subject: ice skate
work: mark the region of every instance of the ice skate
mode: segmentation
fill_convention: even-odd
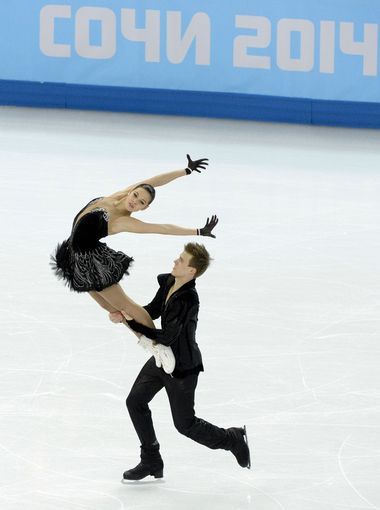
[[[250,452],[248,444],[248,438],[247,433],[245,425],[243,428],[229,428],[228,431],[232,436],[233,440],[232,448],[231,446],[230,450],[235,457],[237,461],[241,467],[250,469],[251,465]]]
[[[154,356],[157,367],[162,367],[167,374],[171,374],[174,370],[176,361],[173,352],[171,348],[162,344],[154,344],[152,340],[149,339],[142,335],[139,340],[138,344]]]
[[[140,456],[141,460],[139,464],[133,468],[128,470],[123,473],[123,477],[122,482],[142,480],[148,476],[152,476],[157,479],[158,478],[163,478],[163,470],[164,464],[161,456],[159,450],[159,445],[156,441],[156,443],[148,447],[141,446],[141,452]]]

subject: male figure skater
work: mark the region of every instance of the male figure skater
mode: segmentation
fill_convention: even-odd
[[[194,396],[199,373],[203,371],[202,358],[195,336],[198,318],[199,302],[196,286],[196,279],[204,273],[210,264],[210,256],[205,247],[197,243],[188,243],[181,254],[175,261],[171,274],[162,274],[158,276],[159,289],[151,302],[144,307],[153,320],[161,316],[161,329],[153,329],[131,320],[127,320],[128,325],[138,334],[142,334],[156,342],[172,348],[176,362],[174,371],[169,375],[161,368],[157,366],[153,357],[144,365],[132,387],[126,402],[129,413],[141,444],[141,461],[137,466],[124,472],[123,480],[140,480],[150,475],[159,478],[163,477],[163,461],[159,451],[159,446],[154,429],[150,410],[147,403],[164,387],[169,398],[174,424],[180,433],[212,449],[224,449],[232,452],[240,466],[250,468],[250,455],[245,428],[233,427],[226,429],[218,427],[195,416],[194,407]]]

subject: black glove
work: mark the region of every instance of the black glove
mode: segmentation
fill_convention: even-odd
[[[142,334],[148,337],[149,338],[151,338],[151,334],[153,330],[153,329],[138,322],[133,319],[131,320],[126,320],[127,323],[130,328],[134,331]]]
[[[194,171],[195,171],[199,173],[202,171],[199,169],[205,169],[208,164],[208,158],[204,158],[193,161],[191,159],[189,155],[187,154],[188,165],[186,169],[186,174],[190,174]]]
[[[133,319],[125,319],[125,321],[130,328],[134,331],[138,332],[142,332],[140,331],[139,330],[139,326],[141,326],[142,325]]]
[[[216,215],[211,216],[211,221],[208,217],[204,227],[200,229],[198,229],[198,235],[211,237],[215,239],[216,236],[212,234],[212,231],[219,221]]]

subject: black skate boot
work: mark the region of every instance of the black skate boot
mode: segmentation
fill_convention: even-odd
[[[232,441],[232,445],[230,448],[230,450],[237,460],[237,461],[241,467],[250,469],[251,465],[250,454],[248,443],[248,439],[245,425],[243,428],[237,428],[233,427],[228,429],[227,430],[231,437]]]
[[[141,460],[139,464],[135,467],[131,469],[124,472],[122,481],[135,480],[141,480],[148,476],[154,476],[154,478],[163,478],[163,470],[164,464],[161,456],[159,452],[159,445],[157,442],[152,445],[148,447],[141,446],[141,454],[140,456]]]

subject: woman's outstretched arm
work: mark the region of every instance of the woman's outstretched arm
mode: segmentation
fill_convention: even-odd
[[[159,187],[167,184],[180,177],[182,177],[190,174],[194,171],[200,173],[202,169],[205,169],[208,164],[207,159],[208,158],[204,158],[197,160],[192,161],[189,155],[187,155],[188,163],[186,168],[181,169],[161,174],[151,177],[129,186],[126,188],[111,195],[112,197],[116,197],[116,199],[118,195],[124,194],[137,187],[142,184],[149,184],[154,187]]]
[[[159,224],[147,223],[132,217],[124,217],[120,218],[114,222],[113,233],[128,232],[146,234],[179,235],[185,236],[192,235],[201,235],[216,238],[212,231],[218,222],[217,216],[213,215],[210,220],[208,217],[204,227],[200,228],[189,228],[168,224]]]
[[[139,186],[139,185],[144,183],[149,184],[154,187],[159,187],[167,184],[171,182],[180,177],[187,175],[185,169],[180,169],[174,171],[163,173],[156,176],[151,177],[132,186],[132,189]]]

